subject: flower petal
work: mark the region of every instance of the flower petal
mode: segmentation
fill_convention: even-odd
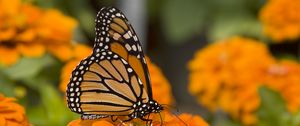
[[[33,44],[19,44],[18,47],[17,47],[21,54],[27,57],[38,57],[42,56],[45,52],[46,51],[45,47],[41,44],[35,43],[31,43]]]
[[[72,58],[73,57],[73,53],[70,45],[64,44],[66,45],[49,45],[47,49],[49,49],[47,50],[53,54],[53,55],[59,59],[64,62]]]
[[[0,47],[0,63],[1,63],[6,66],[12,65],[16,63],[20,57],[20,56],[19,52],[15,49],[11,48],[10,50],[10,48]]]

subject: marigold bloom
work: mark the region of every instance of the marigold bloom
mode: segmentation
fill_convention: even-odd
[[[296,39],[300,37],[300,14],[299,16],[300,10],[300,1],[298,0],[268,0],[265,6],[261,9],[260,14],[260,19],[263,24],[264,32],[267,35],[272,39],[277,42],[280,42],[286,40],[292,40]]]
[[[191,126],[209,126],[200,116],[196,115],[186,114],[187,113],[181,114],[177,117],[175,116],[177,115],[173,115],[168,112],[161,112],[163,122],[161,122],[161,120],[157,113],[153,119],[153,123],[152,121],[153,126],[161,126],[161,124],[163,124],[163,126],[182,126],[186,124],[186,125]],[[90,120],[83,120],[79,119],[71,121],[68,125],[69,126],[121,126],[144,126],[146,122],[138,119],[133,119],[132,121],[126,122],[122,122],[119,120],[118,120],[114,122],[107,118],[106,119]],[[177,119],[180,118],[181,120]]]
[[[5,95],[0,94],[0,125],[3,126],[30,126],[30,125],[25,115],[25,111],[23,107],[15,102],[16,101],[14,98],[10,98],[3,96]]]
[[[194,59],[189,63],[190,79],[189,89],[192,94],[197,96],[199,103],[200,103],[213,111],[220,108],[229,113],[235,118],[237,118],[247,124],[252,124],[256,122],[253,112],[259,107],[259,98],[256,91],[259,84],[263,84],[264,79],[260,78],[266,74],[270,65],[275,63],[275,61],[268,51],[267,47],[263,44],[254,40],[240,37],[234,37],[229,39],[209,45],[209,46],[197,52]]]
[[[27,3],[23,3],[19,0],[14,0],[8,1],[4,0],[0,0],[0,56],[0,63],[6,65],[10,65],[16,63],[21,56],[32,57],[38,57],[43,55],[47,51],[51,52],[55,56],[64,61],[68,60],[71,56],[68,53],[70,49],[72,32],[76,25],[76,21],[69,17],[65,16],[60,12],[54,9],[44,10],[42,9]]]
[[[278,61],[274,58],[270,54],[267,48],[264,44],[254,40],[239,37],[235,37],[223,41],[212,44],[196,53],[195,57],[189,64],[189,70],[191,71],[189,88],[190,92],[198,98],[199,103],[200,103],[213,111],[219,108],[228,113],[234,118],[239,120],[247,125],[252,125],[256,123],[257,119],[255,113],[260,104],[259,96],[257,91],[260,86],[266,86],[279,92],[287,102],[288,108],[292,113],[300,109],[299,93],[300,87],[300,64],[290,60]]]

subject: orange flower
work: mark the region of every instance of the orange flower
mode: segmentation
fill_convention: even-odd
[[[0,125],[3,126],[30,126],[30,125],[25,115],[25,111],[23,107],[16,103],[14,102],[17,101],[13,98],[8,98],[3,96],[5,95],[0,94]]]
[[[164,123],[162,123],[166,126],[182,126],[186,124],[186,125],[191,126],[209,126],[208,123],[205,122],[201,117],[197,115],[193,115],[185,113],[179,115],[178,118],[174,116],[176,115],[172,115],[168,113],[166,114],[165,115]],[[178,119],[179,117],[181,120]],[[156,125],[159,126],[159,124]]]
[[[192,94],[197,96],[199,103],[200,103],[213,111],[220,108],[232,115],[232,117],[238,119],[247,124],[254,124],[256,121],[255,117],[253,113],[259,106],[259,98],[256,91],[258,86],[265,80],[262,78],[268,71],[268,66],[275,63],[275,59],[269,54],[267,47],[263,44],[254,40],[240,37],[234,37],[229,39],[209,45],[209,46],[197,52],[194,59],[189,63],[190,79],[189,89]]]
[[[106,119],[91,120],[85,120],[77,119],[72,121],[67,125],[70,126],[115,126],[114,124],[109,121],[105,120]]]
[[[11,65],[17,62],[21,56],[32,57],[38,57],[43,55],[46,51],[50,51],[53,55],[57,57],[63,61],[65,61],[71,58],[70,53],[68,53],[71,43],[72,32],[76,25],[76,21],[73,19],[65,16],[57,10],[49,9],[51,10],[43,10],[37,7],[27,3],[23,3],[19,0],[14,0],[10,1],[0,0],[0,53],[1,55],[0,59],[0,63],[6,65]]]
[[[186,124],[186,125],[191,126],[209,126],[200,116],[188,114],[185,113],[180,115],[177,118],[176,115],[172,115],[168,112],[161,112],[163,122],[161,122],[161,118],[156,114],[154,118],[153,119],[153,123],[152,121],[153,126],[161,126],[162,123],[163,125],[164,126],[182,126]],[[126,122],[121,122],[121,120],[118,120],[114,122],[109,119],[110,118],[104,118],[106,119],[90,120],[83,120],[79,119],[71,121],[68,125],[69,126],[143,126],[147,123],[144,121],[142,121],[138,119],[133,119],[132,121]],[[178,119],[179,117],[180,119],[180,120]]]
[[[276,42],[281,42],[285,40],[292,40],[296,39],[300,37],[300,14],[299,16],[300,10],[300,1],[298,0],[268,0],[265,6],[261,9],[260,14],[260,19],[263,24],[264,32],[264,33]]]

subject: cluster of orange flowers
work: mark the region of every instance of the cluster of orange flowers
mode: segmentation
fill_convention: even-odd
[[[177,117],[167,112],[163,112],[161,113],[163,122],[161,122],[161,121],[160,117],[156,116],[153,118],[152,126],[161,126],[161,124],[163,124],[163,126],[181,126],[185,125],[192,126],[209,126],[201,117],[194,115],[183,113],[185,114],[181,114]],[[146,122],[139,120],[135,119],[129,122],[124,122],[116,121],[114,122],[109,119],[90,120],[84,120],[78,119],[69,123],[68,126],[144,126]]]
[[[300,1],[298,0],[268,0],[267,3],[262,9],[260,13],[260,19],[263,24],[264,29],[264,33],[276,42],[281,42],[284,40],[292,40],[300,38],[300,17],[299,12],[300,14]]]
[[[290,111],[297,111],[300,107],[300,92],[299,94],[300,86],[300,64],[290,60],[278,61],[270,54],[267,47],[261,42],[246,38],[238,37],[234,37],[229,39],[214,43],[196,53],[195,57],[188,65],[190,72],[190,78],[189,91],[198,98],[199,103],[200,103],[213,111],[219,108],[228,113],[234,118],[238,119],[247,125],[255,124],[257,120],[255,113],[260,104],[259,96],[257,91],[260,86],[265,85],[279,92],[287,102]]]
[[[5,95],[0,94],[0,125],[3,126],[30,126],[30,124],[27,119],[25,115],[25,111],[23,107],[16,103],[14,98],[10,98],[3,96]]]
[[[62,14],[62,13],[56,10],[52,9],[44,10],[28,3],[25,3],[20,0],[0,0],[0,56],[0,64],[9,65],[16,63],[21,56],[32,57],[38,57],[43,55],[47,51],[51,53],[55,56],[64,61],[68,59],[71,52],[70,49],[72,33],[77,23],[75,20]]]

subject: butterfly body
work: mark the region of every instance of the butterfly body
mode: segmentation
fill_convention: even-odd
[[[81,61],[77,67],[73,70],[70,81],[67,88],[66,94],[69,108],[74,112],[81,114],[81,119],[94,119],[118,116],[123,116],[127,117],[126,121],[136,118],[148,121],[150,120],[144,117],[152,113],[158,113],[164,110],[162,106],[152,98],[152,91],[148,69],[141,45],[133,29],[123,14],[118,10],[112,7],[110,8],[102,8],[97,15],[96,24],[96,35],[94,49],[92,54]]]

